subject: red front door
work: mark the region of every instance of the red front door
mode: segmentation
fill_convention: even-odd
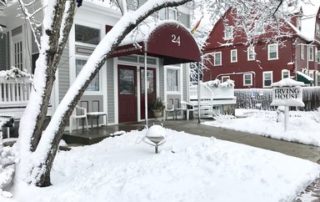
[[[119,116],[119,122],[133,122],[137,121],[137,107],[136,78],[136,67],[127,66],[119,65],[118,68],[118,84]]]
[[[147,78],[148,90],[147,88],[148,96],[148,106],[149,106],[151,106],[153,102],[156,98],[156,70],[153,68],[148,68],[147,71]],[[145,86],[144,73],[144,68],[141,68],[140,73],[141,94],[141,100],[140,104],[141,114],[141,119],[145,119],[145,91],[144,84]],[[153,114],[149,107],[148,107],[149,109],[148,117],[151,118],[153,117]]]

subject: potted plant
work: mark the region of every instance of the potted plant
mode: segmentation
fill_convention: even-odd
[[[158,118],[162,116],[162,113],[165,107],[161,99],[159,98],[158,98],[152,103],[151,108],[156,119],[157,118]]]

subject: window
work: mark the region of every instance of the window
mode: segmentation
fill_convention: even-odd
[[[277,60],[278,58],[278,44],[272,44],[268,45],[268,60]]]
[[[247,73],[243,75],[243,85],[246,86],[252,86],[252,74],[251,73]]]
[[[99,91],[100,87],[99,89],[99,72],[96,76],[91,82],[87,88],[86,91]],[[82,68],[86,63],[87,61],[84,59],[76,59],[76,76],[78,75]]]
[[[273,72],[271,71],[265,71],[267,72],[263,72],[263,87],[270,87],[273,82]]]
[[[232,51],[231,49],[230,56],[231,63],[233,63],[237,62],[237,49],[233,49]]]
[[[254,46],[249,46],[247,49],[247,57],[248,61],[252,61],[255,60],[255,53]]]
[[[281,72],[281,77],[282,79],[289,78],[290,78],[290,71],[285,69],[284,68]]]
[[[320,25],[318,22],[316,25],[316,36],[320,38]]]
[[[167,69],[167,91],[176,92],[180,90],[180,86],[179,84],[180,82],[179,69]]]
[[[231,26],[225,26],[224,35],[224,39],[227,40],[233,39],[233,27]]]
[[[254,32],[255,35],[259,35],[264,33],[265,32],[264,28],[264,24],[258,23],[257,24],[254,29],[255,29]]]
[[[230,76],[222,76],[221,79],[222,82],[224,82],[228,80],[230,80]]]
[[[316,59],[317,63],[320,63],[320,50],[317,50],[317,58]]]
[[[314,48],[311,44],[309,47],[308,45],[308,59],[309,61],[313,61],[314,59]]]
[[[19,42],[14,43],[14,66],[20,69],[21,71],[23,68],[23,56],[22,41],[17,41]]]
[[[178,16],[178,12],[177,9],[171,8],[165,8],[161,9],[158,13],[158,18],[161,20],[177,20]]]
[[[166,18],[166,9],[164,8],[162,9],[158,12],[158,16],[160,20],[165,20]]]
[[[177,10],[173,8],[168,8],[168,19],[173,20],[177,20]]]
[[[99,43],[100,39],[100,30],[98,29],[88,27],[80,25],[75,25],[75,40],[76,42],[80,42],[90,44],[96,45]]]
[[[215,52],[214,55],[214,66],[221,66],[222,64],[222,52],[221,51],[219,52]]]
[[[300,56],[301,60],[304,60],[305,51],[304,44],[301,44],[301,48],[300,51],[301,49]]]

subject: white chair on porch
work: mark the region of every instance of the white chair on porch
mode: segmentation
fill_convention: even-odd
[[[173,121],[176,117],[176,113],[175,108],[173,103],[170,105],[169,106],[166,102],[165,105],[165,120],[167,120],[169,114],[170,114],[171,112],[172,116]]]
[[[184,117],[184,113],[186,113],[186,119],[189,120],[190,114],[192,112],[195,110],[193,106],[189,103],[185,101],[181,101],[180,103],[180,107],[176,109],[176,111],[180,111],[182,116],[183,117]]]
[[[82,120],[82,129],[84,129],[84,120],[85,122],[87,131],[89,127],[88,126],[87,109],[83,107],[81,107],[77,105],[74,110],[73,113],[70,118],[70,124],[69,129],[70,135],[73,129],[73,120],[76,120],[76,127],[78,130],[78,125],[77,120]]]

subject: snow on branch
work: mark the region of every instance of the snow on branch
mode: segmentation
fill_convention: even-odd
[[[34,38],[35,42],[37,46],[38,50],[40,50],[40,33],[41,23],[37,22],[36,18],[35,20],[35,15],[43,11],[44,7],[42,6],[31,13],[29,11],[28,7],[35,4],[35,1],[32,1],[28,3],[26,3],[22,0],[17,0],[19,1],[21,10],[24,15],[26,20],[29,22]]]

